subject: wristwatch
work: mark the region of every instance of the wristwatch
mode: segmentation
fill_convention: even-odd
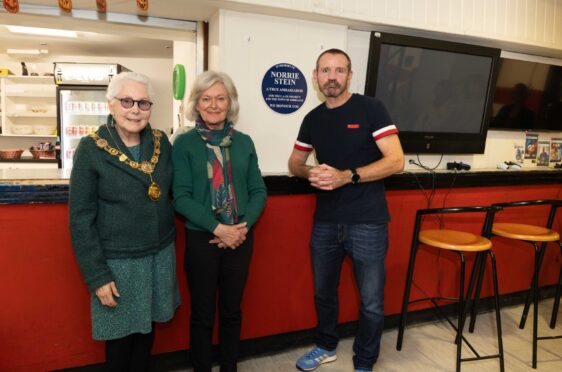
[[[357,172],[355,168],[351,168],[350,170],[352,174],[351,179],[352,184],[356,184],[360,183],[361,178],[359,174]]]

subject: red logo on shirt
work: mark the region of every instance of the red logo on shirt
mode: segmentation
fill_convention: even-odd
[[[351,124],[347,124],[347,128],[350,129],[357,129],[361,126],[358,124],[353,124],[349,123]]]

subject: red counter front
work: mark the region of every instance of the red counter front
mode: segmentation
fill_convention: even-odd
[[[89,295],[82,280],[71,249],[66,204],[0,204],[0,251],[2,294],[0,310],[0,371],[33,371],[65,368],[101,362],[103,358],[103,343],[91,340],[89,312]],[[247,339],[313,328],[315,324],[311,267],[308,246],[315,200],[313,195],[269,196],[265,212],[255,228],[254,254],[243,306],[244,315],[242,338]],[[389,227],[390,243],[387,259],[387,273],[385,299],[385,315],[396,314],[400,309],[416,209],[426,208],[426,202],[419,190],[387,191],[392,220]],[[442,206],[444,197],[448,206],[483,205],[506,201],[551,198],[559,198],[560,184],[514,187],[486,187],[437,190],[432,207]],[[456,295],[458,274],[456,257],[445,254],[438,256],[429,249],[420,252],[416,269],[412,297],[428,294]],[[500,293],[505,294],[523,290],[528,287],[532,271],[532,247],[494,238],[494,248],[498,262]],[[157,327],[154,353],[170,352],[189,348],[188,326],[189,296],[183,270],[184,230],[178,219],[177,259],[178,277],[182,294],[182,304],[173,320]],[[357,319],[358,299],[348,261],[343,268],[340,290],[340,321],[345,322]],[[559,249],[548,249],[540,285],[556,283],[560,261]],[[545,209],[533,209],[529,215],[509,217],[544,224],[547,218]],[[481,220],[468,220],[470,229],[479,232]],[[487,281],[484,290],[489,295],[491,282]],[[562,218],[558,217],[554,228],[559,229]]]

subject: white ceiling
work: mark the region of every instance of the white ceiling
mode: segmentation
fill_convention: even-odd
[[[128,15],[129,20],[137,25],[127,25],[93,19],[76,19],[80,12],[86,12],[100,18],[101,14],[95,12],[95,0],[73,0],[73,14],[66,14],[56,7],[57,2],[52,0],[20,0],[20,13],[15,15],[7,12],[0,6],[0,53],[5,53],[7,49],[47,49],[50,56],[63,55],[79,55],[84,56],[107,55],[130,57],[165,58],[172,58],[173,50],[172,40],[184,39],[190,31],[143,27],[143,23],[147,23],[146,16],[190,21],[207,20],[215,12],[220,1],[190,0],[149,0],[149,12],[141,12],[136,9],[136,0],[107,0],[107,16],[116,15]],[[78,32],[79,37],[75,39],[17,34],[8,32],[4,25],[13,24],[25,26],[36,26],[88,31],[90,32]]]
[[[137,9],[136,0],[107,0],[106,22],[102,13],[96,13],[96,0],[72,0],[73,12],[69,15],[58,9],[57,0],[20,0],[20,14],[15,15],[7,12],[0,5],[0,53],[4,53],[7,48],[48,49],[50,55],[65,54],[88,55],[111,55],[127,57],[171,58],[173,51],[171,47],[173,40],[188,40],[187,34],[194,34],[190,31],[157,27],[147,27],[151,19],[161,19],[191,21],[207,21],[219,9],[292,17],[322,22],[344,24],[358,30],[373,30],[373,24],[324,15],[299,12],[295,10],[283,10],[231,0],[148,0],[149,8],[147,12],[142,12]],[[26,26],[54,27],[73,30],[95,32],[97,36],[80,32],[80,38],[73,40],[31,36],[16,36],[4,30],[4,24],[16,24]],[[467,36],[465,42],[531,54],[558,58],[562,58],[562,50],[496,40]],[[397,32],[427,37],[435,37],[459,42],[457,35],[413,29],[398,28],[386,25],[377,25],[378,31]],[[109,21],[112,15],[125,15],[138,26],[125,25],[117,21]],[[81,12],[88,12],[95,17],[88,19],[78,19]],[[41,7],[51,10],[46,15],[34,8]],[[42,41],[48,45],[41,45]]]
[[[74,39],[55,37],[44,37],[10,33],[4,26],[0,26],[0,53],[5,53],[7,49],[45,49],[49,51],[49,56],[66,55],[75,55],[88,56],[103,55],[132,57],[163,58],[172,58],[173,51],[172,42],[168,40],[150,39],[94,33],[78,32],[78,38]]]

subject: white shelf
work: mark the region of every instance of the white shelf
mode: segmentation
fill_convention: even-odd
[[[56,118],[56,114],[54,113],[42,113],[24,112],[21,112],[17,113],[13,113],[5,115],[6,117],[11,118]]]
[[[35,76],[7,76],[0,79],[0,100],[1,104],[0,123],[3,137],[42,138],[48,138],[57,137],[53,134],[48,135],[26,134],[16,134],[12,133],[12,127],[19,125],[51,125],[56,126],[56,119],[57,115],[56,106],[56,88],[53,77]]]
[[[48,92],[40,90],[23,90],[21,91],[14,91],[10,92],[10,91],[5,92],[5,97],[24,98],[34,97],[41,98],[54,98],[56,95],[56,91],[50,92]]]
[[[110,114],[109,113],[109,112],[100,113],[98,112],[89,112],[91,113],[83,112],[71,112],[67,111],[66,114],[74,116],[101,116],[105,117]]]

